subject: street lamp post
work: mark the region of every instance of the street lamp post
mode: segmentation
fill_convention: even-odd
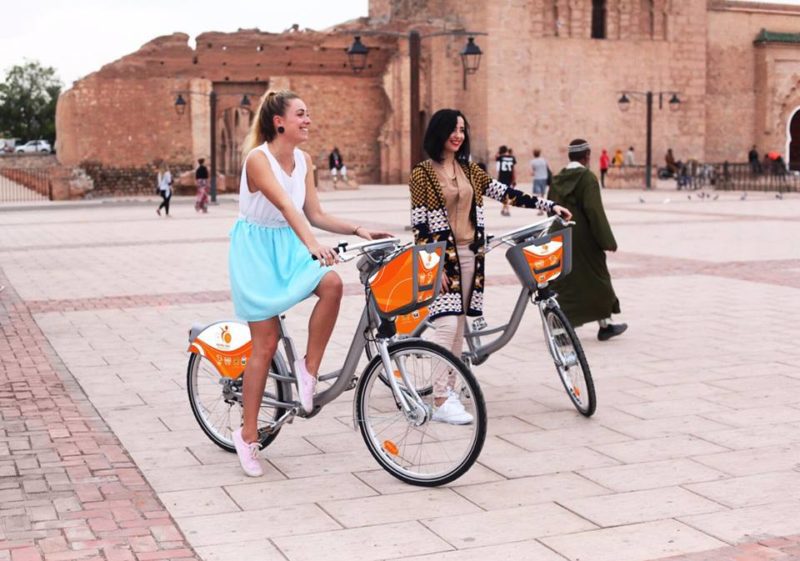
[[[211,141],[210,146],[210,198],[212,203],[216,203],[217,199],[217,177],[216,154],[217,118],[216,120],[217,97],[216,93],[212,90],[209,94],[210,120],[210,137]]]
[[[663,108],[663,98],[666,94],[671,96],[668,102],[671,111],[675,111],[679,109],[681,101],[678,96],[678,92],[670,91],[660,91],[656,92],[650,91],[643,92],[633,91],[623,91],[618,101],[619,108],[622,112],[626,112],[630,107],[631,101],[630,97],[637,96],[644,97],[646,102],[646,153],[645,186],[647,190],[652,188],[651,174],[652,170],[652,136],[653,104],[654,96],[658,94],[659,100],[659,109]]]
[[[216,133],[217,129],[216,114],[218,95],[215,91],[207,92],[201,92],[190,90],[178,91],[174,104],[174,108],[178,116],[182,116],[185,112],[187,104],[183,94],[203,95],[209,98],[210,122],[210,197],[212,203],[216,203],[217,199]],[[240,102],[240,108],[250,110],[251,104],[249,94],[245,93]],[[224,93],[220,95],[240,95],[238,94],[226,94]]]
[[[351,68],[355,74],[365,69],[369,48],[361,42],[361,35],[384,36],[407,38],[409,42],[410,86],[409,98],[410,102],[410,153],[412,166],[422,161],[422,124],[419,117],[420,113],[420,75],[421,39],[438,36],[468,36],[468,42],[460,53],[463,71],[463,86],[466,90],[466,78],[468,74],[474,74],[478,70],[482,53],[481,49],[474,41],[474,35],[489,35],[484,32],[462,31],[441,31],[422,36],[418,30],[412,29],[407,34],[398,32],[365,30],[354,36],[354,42],[346,51]]]

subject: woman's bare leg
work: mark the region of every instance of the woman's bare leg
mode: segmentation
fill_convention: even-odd
[[[306,367],[308,372],[314,376],[318,374],[323,354],[331,335],[337,319],[343,292],[343,282],[337,273],[330,270],[322,279],[314,292],[319,299],[313,310],[309,320],[308,329],[308,340],[306,358]]]
[[[279,339],[279,320],[275,317],[262,321],[249,323],[253,346],[251,355],[244,372],[243,385],[243,419],[242,438],[246,443],[254,442],[257,438],[257,420],[266,383],[270,365],[276,351]]]

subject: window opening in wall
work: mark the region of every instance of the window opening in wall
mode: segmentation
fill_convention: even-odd
[[[560,34],[560,29],[561,23],[559,19],[559,15],[558,0],[553,0],[552,13],[553,17],[554,33],[557,38]]]
[[[648,38],[655,38],[655,11],[654,0],[641,0],[640,4],[641,20],[641,30],[643,35]]]
[[[607,15],[606,0],[593,0],[592,5],[592,32],[591,37],[594,39],[606,39],[606,23]]]

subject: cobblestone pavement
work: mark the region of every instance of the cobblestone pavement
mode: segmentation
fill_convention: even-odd
[[[611,561],[800,560],[800,355],[797,322],[800,305],[800,197],[725,193],[713,201],[671,192],[608,191],[603,196],[622,250],[608,258],[629,332],[605,344],[595,340],[596,325],[578,328],[598,390],[598,412],[588,421],[572,410],[545,351],[538,318],[528,313],[514,342],[475,370],[487,398],[490,421],[486,446],[477,464],[462,479],[439,489],[412,488],[393,479],[376,465],[352,425],[352,395],[347,393],[312,420],[290,424],[264,453],[266,474],[255,480],[241,475],[235,457],[218,449],[201,432],[190,412],[185,389],[188,326],[233,316],[227,285],[227,233],[237,213],[233,199],[225,199],[207,215],[195,215],[189,199],[175,201],[172,219],[156,217],[152,203],[61,205],[0,212],[0,381],[0,561],[199,559],[208,561],[434,559],[493,559]],[[408,239],[406,188],[365,186],[358,191],[321,194],[326,209],[363,225],[384,227]],[[487,320],[495,324],[506,318],[518,294],[517,283],[500,250],[488,257]],[[353,265],[339,267],[346,286],[345,304],[322,371],[333,370],[343,356],[363,297]],[[506,219],[492,201],[487,208],[489,231],[497,232],[536,220],[534,212],[514,209]],[[301,342],[310,302],[304,302],[289,314],[290,329]]]

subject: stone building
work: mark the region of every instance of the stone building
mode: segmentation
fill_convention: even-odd
[[[668,147],[680,158],[704,161],[744,161],[750,147],[784,153],[796,170],[800,164],[800,6],[724,0],[370,0],[369,16],[319,32],[294,28],[279,35],[244,29],[234,33],[203,33],[192,48],[185,33],[161,37],[79,81],[60,96],[57,113],[57,151],[62,164],[83,166],[95,180],[96,190],[132,191],[152,185],[153,166],[162,159],[180,171],[211,152],[209,93],[216,93],[216,167],[233,186],[241,164],[239,149],[252,112],[240,105],[243,94],[256,100],[267,88],[290,88],[302,94],[314,118],[311,138],[305,148],[323,169],[328,151],[336,144],[360,182],[404,182],[410,167],[409,123],[413,117],[424,123],[438,107],[458,107],[467,114],[471,125],[474,158],[489,162],[501,143],[514,148],[519,160],[526,162],[533,147],[540,147],[557,168],[566,160],[565,145],[573,137],[587,137],[597,150],[635,147],[639,164],[644,162],[645,104],[635,96],[628,112],[620,112],[617,102],[622,91],[678,92],[681,102],[678,112],[656,105],[653,114],[653,162],[660,164]],[[420,115],[409,115],[409,65],[407,32],[415,28],[423,35],[420,69]],[[463,35],[432,35],[443,30],[481,32],[475,39],[484,52],[479,71],[465,79],[458,54],[465,42]],[[367,69],[354,75],[344,52],[358,33],[370,48]],[[173,102],[179,92],[188,100],[186,114],[177,116]]]

